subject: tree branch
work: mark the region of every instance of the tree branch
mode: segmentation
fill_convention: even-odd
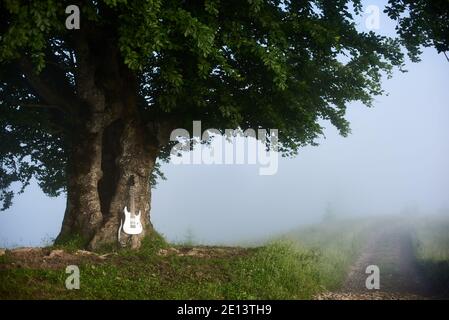
[[[4,101],[7,105],[15,107],[38,108],[43,109],[56,109],[62,112],[63,112],[67,111],[59,105],[55,105],[47,104],[38,100],[30,99],[21,100],[11,99],[11,97],[6,97],[5,96]]]
[[[26,103],[24,104],[19,102],[19,103],[16,104],[21,107],[33,108],[50,109],[57,109],[63,112],[65,112],[65,110],[59,106],[57,105],[38,104],[36,103]]]
[[[61,76],[58,77],[46,67],[39,75],[35,71],[33,65],[28,59],[22,58],[19,63],[19,67],[23,74],[25,75],[26,79],[34,91],[45,101],[47,105],[57,106],[67,112],[74,112],[76,97],[71,91],[73,91],[65,85],[65,79],[61,79]],[[60,88],[55,88],[57,84]]]

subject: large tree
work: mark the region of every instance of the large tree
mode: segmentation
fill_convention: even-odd
[[[177,127],[189,129],[193,120],[201,120],[204,128],[275,128],[279,130],[280,152],[293,155],[300,146],[313,143],[322,132],[319,119],[327,119],[345,136],[350,130],[344,117],[346,105],[352,101],[361,101],[369,106],[375,95],[381,94],[380,79],[396,66],[401,67],[404,61],[399,41],[356,28],[355,17],[363,12],[360,1],[337,0],[333,1],[189,0],[124,0],[46,1],[2,0],[0,7],[0,199],[5,209],[11,205],[15,182],[21,183],[23,189],[34,177],[46,194],[54,196],[67,192],[67,206],[58,241],[75,234],[80,235],[90,249],[117,242],[117,233],[123,209],[129,202],[129,186],[132,179],[137,190],[137,208],[143,211],[144,233],[133,238],[133,246],[138,247],[143,236],[153,231],[150,221],[150,195],[157,158],[167,159],[171,131]],[[65,25],[67,5],[77,4],[81,11],[80,30],[68,30]]]

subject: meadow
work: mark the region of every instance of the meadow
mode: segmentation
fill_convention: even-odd
[[[158,233],[146,240],[139,251],[119,250],[108,253],[105,259],[85,258],[77,255],[76,241],[69,242],[64,246],[41,248],[33,260],[19,260],[12,251],[7,251],[0,258],[0,299],[311,299],[317,294],[328,291],[338,291],[347,276],[350,266],[361,253],[369,233],[396,218],[379,218],[337,219],[295,229],[256,247],[214,247],[186,244],[169,244]],[[413,241],[416,260],[430,284],[447,284],[449,260],[448,217],[414,218],[409,220],[413,236]],[[65,268],[68,263],[78,265],[80,270],[80,290],[67,290],[65,286],[66,275]],[[46,259],[55,252],[59,254],[52,260]],[[38,261],[45,260],[46,264]]]

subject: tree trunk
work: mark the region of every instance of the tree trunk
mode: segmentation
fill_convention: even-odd
[[[152,146],[151,139],[147,139],[145,129],[138,119],[131,117],[123,117],[116,120],[98,132],[87,132],[86,127],[82,130],[85,134],[80,134],[72,151],[71,161],[68,173],[67,205],[61,231],[56,241],[62,241],[66,238],[75,235],[80,235],[89,249],[95,250],[104,246],[118,244],[119,227],[123,216],[124,206],[131,207],[130,186],[134,185],[136,215],[141,210],[141,219],[144,229],[140,235],[130,236],[122,232],[120,245],[138,249],[143,237],[153,230],[149,217],[151,192],[150,177],[157,155],[157,146]]]
[[[122,245],[138,248],[143,237],[153,230],[149,217],[151,189],[150,178],[160,146],[159,132],[145,124],[139,114],[137,77],[124,63],[116,44],[116,39],[97,35],[94,28],[88,32],[81,33],[75,41],[78,68],[76,75],[77,94],[82,104],[78,109],[79,113],[71,138],[71,153],[67,170],[67,205],[61,230],[57,242],[76,234],[80,235],[85,241],[87,248],[95,250],[107,245],[118,244],[119,229],[125,206],[130,207],[130,183],[134,182],[135,205],[136,213],[141,212],[141,220],[144,230],[140,235],[131,236],[121,233]]]
[[[134,188],[134,199],[136,214],[141,211],[141,220],[144,230],[140,235],[129,236],[121,232],[121,245],[126,245],[134,248],[138,248],[143,237],[153,230],[149,217],[150,213],[150,199],[151,195],[150,176],[155,164],[157,153],[157,147],[152,147],[150,142],[146,138],[145,131],[137,119],[128,120],[124,121],[120,119],[111,124],[105,131],[103,139],[103,156],[102,166],[103,176],[98,185],[98,190],[103,218],[102,222],[96,230],[89,244],[90,249],[96,249],[105,244],[117,243],[119,226],[123,217],[124,207],[131,208],[130,187]]]

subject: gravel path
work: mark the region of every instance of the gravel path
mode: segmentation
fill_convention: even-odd
[[[342,288],[339,292],[330,292],[318,295],[316,298],[320,300],[367,300],[371,299],[375,300],[394,299],[428,299],[429,295],[429,291],[422,280],[415,263],[410,230],[406,226],[395,224],[391,224],[383,227],[375,231],[370,235],[366,245],[360,256],[351,268]],[[370,265],[375,265],[379,267],[380,273],[380,289],[367,289],[365,283],[367,278],[370,274],[365,273],[366,269]]]

